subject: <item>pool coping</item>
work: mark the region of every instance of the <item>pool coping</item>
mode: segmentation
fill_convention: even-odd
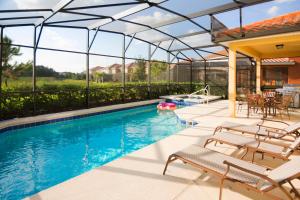
[[[18,118],[2,121],[0,123],[0,134],[8,131],[18,129],[36,126],[46,124],[69,120],[82,118],[100,114],[108,113],[113,112],[144,106],[153,104],[158,103],[162,99],[156,99],[152,100],[142,101],[137,102],[133,102],[121,104],[91,108],[87,109],[84,109],[69,111],[40,115],[30,117]]]

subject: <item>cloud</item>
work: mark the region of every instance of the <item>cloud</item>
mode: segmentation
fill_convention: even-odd
[[[279,7],[277,6],[273,6],[271,7],[267,10],[267,13],[272,16],[276,15],[279,9]]]
[[[197,31],[193,29],[190,29],[190,31],[189,29],[187,33],[193,33]]]
[[[18,9],[22,9],[31,8],[35,9],[36,8],[51,8],[58,2],[57,0],[53,1],[47,0],[13,0],[15,3]]]
[[[38,51],[37,61],[39,65],[40,64],[48,66],[54,69],[59,72],[69,71],[70,72],[80,72],[84,71],[85,67],[85,55],[66,53],[54,51]],[[42,47],[54,48],[57,49],[76,50],[80,51],[80,44],[72,38],[69,37],[67,33],[62,33],[62,30],[57,30],[53,29],[45,28],[42,33],[41,40],[39,46]],[[84,41],[80,41],[81,44]]]
[[[44,38],[45,39],[44,46],[55,48],[64,49],[76,49],[77,46],[75,45],[77,44],[76,41],[73,41],[65,37],[63,37],[55,31],[50,29],[44,29],[42,33],[42,38]],[[41,40],[41,45],[42,47],[43,40]]]
[[[290,2],[294,2],[296,0],[275,0],[276,3],[283,3]]]
[[[164,13],[157,11],[152,14],[153,15],[138,16],[129,20],[138,23],[147,25],[154,26],[159,23],[164,23],[162,22],[167,21],[175,17],[175,15],[167,13]],[[126,24],[125,32],[128,34],[134,33],[134,32],[143,30],[147,30],[149,28],[142,27],[132,24]],[[151,40],[155,40],[159,38],[158,34],[152,35],[153,33],[150,35],[145,32],[143,36],[145,36],[145,38],[151,38]],[[167,31],[167,28],[162,27],[160,30],[165,31]]]

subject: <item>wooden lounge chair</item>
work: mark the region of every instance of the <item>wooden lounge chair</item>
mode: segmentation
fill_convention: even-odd
[[[243,158],[249,151],[252,152],[252,163],[254,160],[255,153],[261,153],[263,157],[265,153],[266,154],[270,156],[276,158],[274,157],[279,158],[284,160],[288,160],[289,156],[299,147],[300,143],[300,137],[299,137],[294,141],[289,144],[285,143],[280,143],[272,141],[266,140],[260,140],[256,138],[252,137],[248,137],[228,132],[219,132],[218,134],[214,133],[214,135],[207,139],[205,144],[204,147],[208,144],[212,142],[218,142],[223,143],[234,146],[238,148],[245,148],[246,150],[245,154],[241,157]]]
[[[300,136],[298,131],[300,128],[300,122],[295,123],[291,125],[285,122],[274,120],[266,119],[262,119],[262,121],[255,125],[246,125],[237,123],[229,122],[225,122],[223,123],[215,129],[215,133],[224,129],[226,130],[230,130],[238,132],[250,134],[258,136],[271,138],[287,140],[288,141],[292,141],[296,139],[296,137]],[[265,125],[265,122],[270,122],[276,124],[280,124],[286,126],[283,128],[277,128]],[[287,139],[286,135],[287,136],[292,137],[292,139]]]
[[[293,194],[298,197],[300,197],[299,193],[291,182],[294,179],[300,178],[300,157],[296,157],[273,170],[254,164],[208,149],[196,145],[192,145],[171,155],[170,155],[166,163],[163,173],[165,176],[165,173],[169,164],[177,159],[189,164],[206,172],[209,172],[221,178],[219,197],[220,200],[222,199],[222,191],[225,179],[226,180],[239,183],[247,188],[271,197],[273,199],[283,199],[270,193],[270,191],[276,188],[283,192],[288,199],[294,199]],[[282,185],[286,183],[290,184],[293,190],[289,191]]]

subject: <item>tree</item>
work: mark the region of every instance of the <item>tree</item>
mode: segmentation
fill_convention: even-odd
[[[103,81],[105,73],[103,72],[95,72],[94,71],[93,76],[97,83],[99,82],[103,82],[104,80]]]
[[[10,78],[15,78],[14,69],[14,68],[16,65],[17,64],[11,65],[10,62],[14,56],[18,56],[21,55],[19,47],[16,47],[12,46],[12,40],[6,36],[4,36],[3,41],[4,45],[1,46],[2,60],[2,69],[0,69],[0,91],[2,87],[2,81],[3,77],[5,80],[5,84],[7,87],[7,79]]]
[[[162,78],[162,73],[166,71],[168,66],[168,64],[166,63],[161,62],[157,61],[152,61],[151,64],[151,76],[154,80],[158,81],[161,76]]]
[[[32,61],[28,61],[25,63],[21,63],[17,65],[16,66],[14,69],[14,73],[18,75],[18,76],[25,77],[31,77],[32,75],[33,63]],[[36,76],[41,77],[58,77],[59,75],[59,73],[55,71],[55,70],[45,66],[41,65],[37,65],[35,69],[36,71]]]
[[[131,75],[131,80],[134,81],[145,81],[146,77],[146,68],[145,64],[146,64],[145,60],[141,59],[135,62],[136,67],[134,69]]]

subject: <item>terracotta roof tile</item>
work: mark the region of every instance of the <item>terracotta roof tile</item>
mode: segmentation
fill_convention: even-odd
[[[300,30],[300,11],[295,11],[297,12],[294,12],[283,15],[268,19],[243,26],[243,31],[246,35],[253,34],[257,34],[263,32],[273,31],[285,29],[295,28]],[[221,31],[216,35],[217,39],[218,40],[223,37],[230,36],[236,36],[240,35],[240,28],[232,28],[234,29],[229,29]]]

